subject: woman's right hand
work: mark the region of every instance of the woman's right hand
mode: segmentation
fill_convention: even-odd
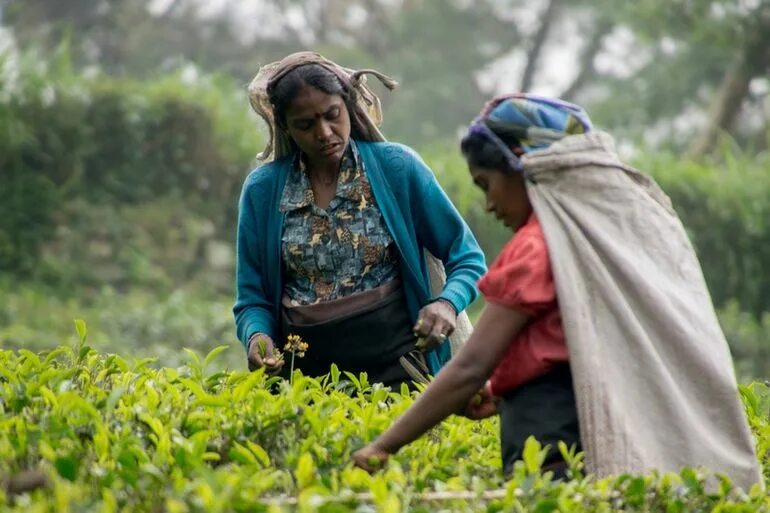
[[[283,358],[277,357],[274,350],[274,344],[272,338],[265,334],[260,333],[256,333],[249,339],[248,360],[248,367],[250,372],[258,369],[264,367],[268,374],[275,374],[279,372],[283,366],[284,362]]]
[[[383,469],[390,455],[389,452],[380,447],[376,443],[372,443],[355,452],[352,457],[354,465],[370,473]]]

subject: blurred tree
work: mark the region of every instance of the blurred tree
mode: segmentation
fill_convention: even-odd
[[[442,2],[431,0],[269,0],[261,3],[264,12],[280,13],[277,18],[270,19],[280,26],[292,25],[288,21],[295,20],[294,29],[280,31],[285,44],[281,51],[271,53],[271,59],[277,59],[289,52],[304,47],[312,48],[345,65],[356,67],[375,67],[399,80],[404,86],[394,95],[385,95],[382,99],[386,110],[384,131],[391,137],[416,144],[439,138],[451,137],[474,116],[489,93],[481,89],[475,74],[486,65],[509,51],[520,36],[516,24],[508,18],[499,16],[498,2],[491,0],[472,2],[454,0]],[[264,57],[262,42],[273,35],[257,36],[250,46]],[[242,10],[245,2],[237,2]]]
[[[129,28],[139,22],[146,12],[146,7],[140,3],[123,0],[106,1],[74,0],[63,2],[55,0],[6,0],[6,20],[14,29],[15,35],[23,46],[33,43],[49,48],[57,47],[65,37],[71,36],[77,43],[73,49],[76,60],[82,64],[98,64],[111,71],[117,71],[127,58],[123,42],[127,39]]]
[[[560,97],[568,101],[572,101],[597,74],[596,65],[596,59],[602,49],[608,36],[614,27],[614,22],[603,13],[597,12],[582,24],[586,26],[581,29],[585,35],[585,39],[582,47],[579,52],[577,64],[578,71],[570,84],[561,93]]]
[[[625,30],[625,50],[618,49],[623,39],[618,34],[606,41],[605,54],[625,55],[628,63],[620,73],[605,64],[605,69],[596,74],[586,95],[598,109],[599,117],[610,126],[623,127],[628,135],[652,128],[651,141],[659,144],[662,140],[676,148],[688,147],[687,153],[692,157],[699,157],[713,151],[720,133],[728,133],[739,139],[766,141],[768,111],[765,97],[752,97],[750,85],[755,80],[766,82],[770,68],[770,2],[766,0],[738,1],[730,0],[647,0],[620,3],[604,0],[593,4],[614,26]],[[747,114],[761,114],[763,121],[750,129],[745,121]]]
[[[706,122],[688,149],[689,155],[695,157],[708,153],[716,146],[717,138],[720,132],[730,133],[744,105],[750,101],[750,84],[755,78],[766,77],[770,71],[770,1],[760,0],[755,7],[750,7],[748,2],[739,2],[735,5],[731,2],[710,2],[710,13],[723,13],[710,16],[718,18],[717,22],[707,24],[697,44],[709,41],[714,41],[724,44],[725,31],[734,30],[727,46],[729,50],[729,59],[718,85],[714,86],[708,108],[708,116]]]
[[[119,75],[147,75],[176,66],[181,62],[193,62],[205,69],[229,70],[225,64],[249,59],[249,52],[239,40],[230,22],[220,16],[203,16],[196,0],[169,0],[161,3],[156,0],[66,0],[5,0],[6,6],[4,22],[12,28],[18,43],[22,48],[39,47],[46,51],[57,47],[64,40],[69,40],[73,59],[78,67],[95,66],[109,73]]]
[[[547,0],[546,6],[540,18],[539,26],[532,39],[526,58],[526,64],[521,81],[520,91],[529,91],[533,85],[535,72],[540,62],[542,53],[550,32],[553,26],[557,21],[557,16],[562,7],[563,0]]]
[[[83,65],[94,64],[112,73],[151,73],[178,62],[193,62],[203,69],[229,72],[246,83],[260,65],[302,48],[313,48],[347,65],[376,67],[405,83],[399,94],[383,99],[387,110],[385,130],[394,138],[416,143],[439,137],[451,136],[476,113],[488,92],[480,90],[474,74],[486,64],[509,50],[518,38],[517,25],[497,15],[494,0],[437,2],[429,0],[269,0],[246,2],[225,1],[218,12],[206,12],[196,0],[99,2],[95,7],[89,0],[78,0],[64,3],[57,0],[10,0],[6,22],[12,26],[22,46],[33,43],[53,47],[70,33],[75,61]]]
[[[394,98],[386,117],[386,128],[411,142],[424,142],[443,137],[452,137],[476,115],[490,93],[481,88],[475,75],[488,63],[507,53],[520,36],[517,26],[512,22],[498,16],[491,1],[479,1],[472,3],[423,1],[413,0],[404,3],[401,10],[392,13],[389,23],[379,26],[380,37],[388,42],[383,46],[388,49],[372,61],[396,76],[405,85]]]
[[[750,125],[743,122],[747,114],[762,113],[766,93],[752,94],[752,83],[767,76],[770,65],[770,0],[640,0],[633,2],[601,0],[220,0],[217,10],[204,0],[99,0],[6,0],[5,22],[11,24],[21,44],[56,45],[68,33],[74,42],[77,62],[98,65],[110,72],[137,75],[165,70],[190,61],[204,70],[227,71],[245,84],[262,64],[303,48],[313,48],[347,65],[376,67],[402,81],[400,93],[385,97],[385,132],[393,138],[417,144],[436,138],[450,138],[476,113],[483,100],[495,92],[517,88],[557,95],[586,104],[598,124],[623,137],[636,138],[646,134],[648,144],[690,148],[691,155],[704,155],[724,131],[746,142],[766,132],[767,113]],[[499,77],[497,81],[480,81],[482,73]],[[511,81],[511,70],[518,70]]]

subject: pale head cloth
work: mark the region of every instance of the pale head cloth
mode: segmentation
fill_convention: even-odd
[[[267,146],[257,157],[261,160],[273,160],[290,154],[295,151],[291,138],[275,119],[273,106],[270,101],[270,93],[277,82],[292,70],[302,65],[317,64],[327,69],[336,75],[350,94],[355,108],[350,113],[352,134],[359,139],[369,141],[385,141],[384,137],[378,128],[382,121],[382,112],[379,98],[366,84],[366,74],[375,75],[390,91],[396,87],[397,81],[372,69],[353,70],[341,66],[315,52],[306,51],[292,54],[279,61],[262,66],[248,87],[248,95],[251,106],[265,121],[268,127],[269,135]]]

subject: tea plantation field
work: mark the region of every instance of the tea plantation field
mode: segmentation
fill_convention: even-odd
[[[704,490],[702,473],[687,469],[678,475],[622,476],[598,481],[582,475],[580,454],[572,459],[574,480],[557,483],[539,472],[539,447],[533,442],[511,481],[501,480],[496,419],[477,423],[454,417],[395,456],[384,470],[372,476],[350,465],[351,453],[382,431],[413,399],[405,390],[393,392],[367,383],[365,377],[344,376],[335,371],[319,382],[296,374],[292,383],[279,383],[261,373],[229,372],[216,365],[220,347],[204,357],[190,352],[187,365],[177,368],[154,368],[150,360],[128,362],[115,355],[99,354],[85,344],[85,326],[80,326],[81,342],[73,347],[63,346],[51,352],[0,351],[0,512],[251,512],[272,511],[373,512],[425,511],[642,512],[770,512],[770,500],[758,486],[747,494],[733,489],[725,477],[717,489]],[[767,484],[770,480],[770,391],[765,383],[753,383],[740,389],[755,434]]]

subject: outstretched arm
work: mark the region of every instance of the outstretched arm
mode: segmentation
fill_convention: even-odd
[[[483,385],[490,375],[508,347],[511,341],[528,321],[528,317],[522,313],[504,306],[488,303],[481,315],[472,335],[460,351],[444,368],[410,408],[387,430],[368,446],[355,453],[354,460],[357,465],[367,470],[373,470],[377,467],[369,460],[373,457],[381,461],[416,439],[449,416],[462,410],[471,398]]]

